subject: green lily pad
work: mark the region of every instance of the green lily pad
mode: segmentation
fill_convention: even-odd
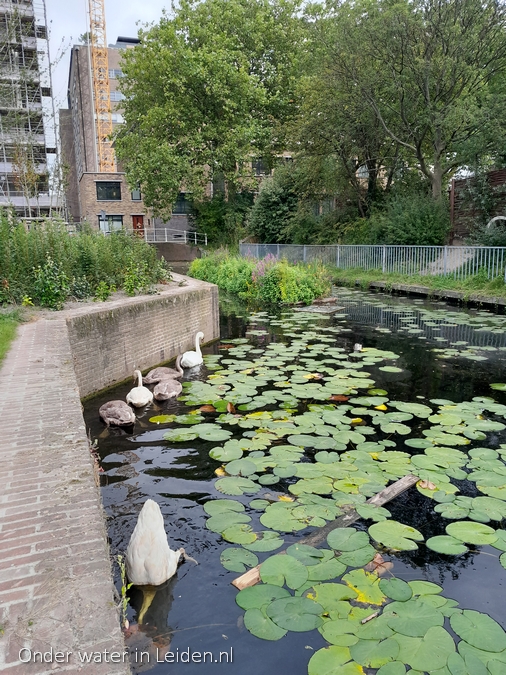
[[[256,472],[257,468],[255,463],[248,459],[236,459],[238,460],[233,460],[227,463],[226,468],[227,473],[234,475],[248,476]]]
[[[467,521],[459,521],[457,522],[451,523],[445,528],[447,533],[451,536],[465,543],[477,545],[493,544],[493,542],[497,540],[497,535],[494,529],[486,525],[479,523]]]
[[[399,652],[399,645],[397,641],[390,638],[381,641],[371,640],[361,640],[350,648],[350,652],[354,661],[365,667],[372,668],[378,668],[387,663],[396,659]]]
[[[319,627],[323,622],[321,615],[323,612],[323,607],[313,600],[306,597],[290,597],[273,601],[266,609],[267,616],[278,626],[287,630],[298,632],[305,632]]]
[[[411,599],[412,600],[392,603],[388,608],[389,612],[393,612],[395,616],[387,620],[388,625],[398,634],[414,637],[422,637],[427,633],[428,629],[434,626],[442,626],[444,622],[444,615],[436,609],[425,603],[419,600]]]
[[[346,574],[343,578],[344,582],[357,593],[356,599],[358,602],[376,605],[380,605],[384,603],[386,599],[379,586],[379,580],[378,576],[369,573],[362,569],[356,569]]]
[[[407,583],[411,586],[413,592],[413,596],[418,596],[437,595],[442,592],[443,588],[437,584],[431,582],[419,580],[414,580]]]
[[[463,544],[461,540],[449,535],[440,535],[429,538],[426,542],[427,547],[439,553],[450,555],[459,555],[468,551],[467,547]]]
[[[224,462],[228,462],[234,460],[240,459],[243,454],[243,450],[233,441],[229,441],[229,444],[226,443],[223,447],[216,447],[212,449],[209,453],[211,458],[217,461]]]
[[[360,532],[353,528],[336,528],[327,535],[327,543],[333,550],[344,552],[353,551],[364,547],[369,544],[369,538],[365,532]]]
[[[297,559],[306,566],[312,566],[320,563],[324,555],[323,551],[320,550],[308,545],[295,543],[286,549],[286,553]]]
[[[248,523],[252,520],[248,515],[243,512],[239,512],[228,510],[212,516],[206,521],[206,527],[210,530],[219,533],[221,533],[228,528],[238,524]]]
[[[243,547],[250,551],[259,552],[267,552],[275,550],[283,545],[284,541],[278,534],[277,532],[268,531],[265,531],[257,533],[257,540],[250,544],[244,544]]]
[[[197,439],[199,434],[190,429],[182,429],[178,428],[168,430],[164,435],[164,439],[171,442],[186,442]]]
[[[332,558],[331,559],[308,567],[308,579],[311,581],[325,581],[338,578],[346,571],[347,564],[344,564],[340,559]]]
[[[260,568],[260,577],[264,583],[280,586],[286,584],[289,588],[296,589],[303,585],[308,579],[308,570],[302,563],[291,556],[287,555],[274,555],[263,562]]]
[[[244,573],[247,567],[255,567],[258,563],[258,559],[255,554],[242,548],[226,548],[220,555],[220,562],[227,570],[240,573]]]
[[[337,448],[337,442],[332,438],[321,436],[313,436],[302,434],[297,435],[292,435],[287,438],[287,441],[291,444],[297,446],[313,448],[318,450],[333,449]]]
[[[247,478],[233,476],[235,477],[224,477],[217,480],[215,486],[217,490],[225,494],[234,495],[251,494],[259,491],[260,487],[253,481]]]
[[[334,645],[329,647],[318,650],[311,658],[308,665],[308,675],[363,675],[363,670],[360,665],[350,662],[351,656],[349,647],[335,646]]]
[[[357,591],[349,586],[339,583],[321,583],[313,586],[313,593],[306,595],[322,605],[327,614],[340,608],[344,600],[356,599],[358,595]],[[347,607],[349,612],[349,606],[346,602]]]
[[[256,534],[252,530],[250,526],[246,524],[235,524],[221,532],[221,536],[228,542],[238,544],[250,544],[256,540]]]
[[[249,632],[261,639],[275,641],[285,636],[288,631],[278,626],[260,609],[255,607],[247,610],[244,616],[244,623]]]
[[[495,653],[503,651],[506,647],[506,634],[503,628],[487,614],[472,610],[463,610],[462,613],[456,612],[450,618],[450,623],[452,628],[456,634],[469,644],[482,650]]]
[[[400,635],[394,636],[400,647],[398,658],[401,661],[410,665],[412,669],[423,672],[430,671],[435,671],[445,666],[450,655],[455,652],[455,644],[450,634],[442,626],[432,626],[427,632],[423,638],[411,637]]]
[[[391,516],[390,512],[385,508],[376,506],[372,504],[362,504],[356,506],[355,509],[360,516],[364,519],[369,519],[373,520],[377,522],[383,521]]]
[[[149,423],[162,424],[171,423],[176,419],[176,415],[160,415],[149,418]]]
[[[365,547],[348,552],[341,553],[337,559],[339,562],[351,567],[362,567],[372,561],[376,553],[376,549],[370,545],[365,546]]]
[[[230,511],[242,512],[246,509],[243,504],[235,500],[229,499],[215,499],[209,501],[204,504],[204,510],[208,515],[212,516]]]
[[[406,669],[404,663],[397,661],[391,661],[383,666],[378,670],[376,675],[405,675]],[[439,675],[446,675],[448,674],[442,673]]]
[[[408,583],[401,579],[397,578],[387,579],[380,579],[379,585],[380,589],[387,597],[397,601],[404,602],[412,598],[413,592]]]
[[[396,521],[387,520],[382,522],[376,523],[369,527],[368,532],[373,539],[386,546],[395,550],[415,550],[418,548],[415,541],[423,541],[423,535],[416,529],[400,523]]]
[[[259,608],[266,606],[276,599],[291,597],[289,591],[279,586],[266,584],[258,584],[244,589],[239,592],[236,597],[236,602],[242,609],[247,610],[253,608]]]

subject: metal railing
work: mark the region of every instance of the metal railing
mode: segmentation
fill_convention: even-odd
[[[177,243],[207,246],[207,234],[193,231],[184,231],[176,229],[166,228],[146,228],[144,231],[145,241],[149,243]]]
[[[449,275],[460,279],[477,274],[480,270],[484,270],[488,279],[504,275],[506,266],[506,247],[448,246],[340,245],[304,245],[258,244],[241,243],[240,248],[240,255],[260,259],[269,255],[292,262],[320,262],[336,266],[341,269],[379,270],[383,273],[394,273],[425,276]]]

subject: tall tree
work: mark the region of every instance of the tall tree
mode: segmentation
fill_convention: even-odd
[[[140,32],[141,44],[126,52],[122,63],[125,124],[115,139],[118,156],[125,161],[127,176],[132,184],[140,184],[145,203],[161,215],[168,214],[182,185],[196,197],[203,196],[207,182],[215,175],[223,174],[230,185],[242,185],[251,172],[249,162],[253,156],[271,156],[283,149],[285,141],[284,126],[293,113],[298,54],[304,27],[298,15],[299,0],[182,0],[177,8],[173,7],[173,19],[165,15],[157,26]]]
[[[431,182],[433,196],[437,201],[442,195],[443,183],[465,160],[466,148],[480,136],[495,100],[491,85],[506,73],[506,5],[499,0],[346,0],[329,11],[334,28],[333,39],[326,66],[336,79],[354,88],[390,139],[406,152],[413,163]]]

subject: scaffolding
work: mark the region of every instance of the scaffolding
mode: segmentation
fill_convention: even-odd
[[[39,216],[50,213],[53,205],[49,190],[47,153],[56,153],[56,136],[52,108],[51,81],[45,0],[0,0],[0,205],[12,205],[18,214],[25,217]]]
[[[89,0],[90,28],[90,34],[92,65],[92,73],[97,142],[98,168],[99,172],[111,173],[116,171],[115,155],[111,140],[113,129],[112,116],[110,106],[110,94],[108,56],[106,32],[104,0]]]

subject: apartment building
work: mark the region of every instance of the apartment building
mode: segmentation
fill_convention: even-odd
[[[103,173],[99,171],[99,159],[97,149],[96,117],[94,108],[91,51],[88,44],[74,45],[71,52],[68,91],[68,110],[59,110],[60,132],[63,162],[66,168],[66,199],[71,221],[76,223],[85,222],[107,233],[120,229],[133,230],[143,236],[146,230],[151,230],[155,227],[164,227],[182,231],[191,229],[188,220],[189,204],[182,193],[174,206],[172,219],[166,224],[153,217],[151,210],[144,205],[140,190],[131,190],[126,182],[125,175],[120,164],[116,164],[114,172]],[[116,43],[108,47],[110,106],[112,117],[113,129],[123,123],[122,108],[122,95],[118,87],[122,76],[121,67],[122,51],[135,46],[139,42],[137,38],[118,37]]]
[[[13,208],[18,215],[25,218],[35,218],[50,214],[58,205],[49,191],[48,172],[48,156],[57,153],[51,118],[51,98],[49,56],[45,6],[44,0],[0,0],[0,206]]]
[[[66,200],[70,220],[75,223],[86,222],[95,228],[108,232],[120,229],[136,230],[143,234],[144,227],[150,224],[150,215],[144,205],[139,191],[130,191],[120,166],[114,165],[115,171],[104,173],[100,171],[97,143],[96,115],[94,105],[91,52],[89,44],[74,45],[71,51],[68,88],[68,109],[59,110],[60,133],[63,162],[66,174]],[[118,81],[122,74],[120,68],[121,51],[137,44],[138,40],[131,38],[119,38],[115,45],[110,45],[108,49],[110,100],[113,128],[123,122],[120,105],[122,97],[118,87]]]

